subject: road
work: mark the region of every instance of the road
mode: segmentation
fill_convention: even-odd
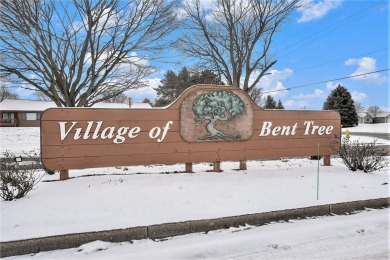
[[[359,132],[350,132],[350,135],[353,136],[368,136],[376,138],[385,139],[390,140],[390,133],[375,133]]]
[[[375,138],[382,139],[390,140],[390,133],[378,133],[372,132],[374,133],[362,132],[350,132],[350,136],[367,136]],[[390,145],[382,144],[377,144],[378,147],[384,149],[389,155],[390,151]]]
[[[292,221],[281,223],[274,223],[259,227],[249,226],[213,231],[206,234],[200,233],[170,238],[158,241],[147,240],[135,241],[131,243],[112,243],[97,241],[75,248],[15,257],[11,257],[8,259],[287,259],[313,259],[317,258],[326,259],[389,259],[390,255],[389,246],[389,209],[380,209],[360,212],[356,214],[339,216],[331,216]]]

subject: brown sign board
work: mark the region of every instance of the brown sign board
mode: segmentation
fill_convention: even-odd
[[[334,111],[314,111],[264,110],[256,105],[243,90],[230,86],[197,85],[188,89],[172,104],[167,108],[139,109],[56,108],[46,110],[41,116],[41,151],[42,161],[46,168],[54,170],[62,170],[117,166],[228,161],[236,161],[317,155],[319,145],[321,155],[331,155],[337,153],[340,145],[341,126],[339,113]]]

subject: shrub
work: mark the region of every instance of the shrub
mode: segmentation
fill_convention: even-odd
[[[381,148],[376,145],[376,139],[371,143],[362,143],[358,141],[350,141],[349,138],[343,138],[341,141],[341,145],[339,153],[340,157],[345,165],[352,171],[361,170],[368,173],[387,167],[389,165],[388,152],[384,149]]]
[[[18,163],[14,161],[15,155],[7,150],[4,154],[5,159],[1,161],[0,168],[0,197],[7,201],[24,197],[27,193],[31,191],[41,179],[43,175],[37,174],[36,171],[39,165],[39,159],[35,159],[32,158],[37,158],[27,155],[32,160],[29,165],[24,165],[28,167],[24,167]]]

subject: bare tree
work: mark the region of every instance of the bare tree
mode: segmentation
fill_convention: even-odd
[[[42,92],[38,91],[37,90],[34,94],[35,100],[44,101],[51,101],[51,99]]]
[[[19,99],[19,96],[16,94],[11,92],[5,83],[6,82],[4,82],[0,80],[0,102],[1,102],[6,99]]]
[[[108,98],[103,101],[106,103],[124,103],[128,102],[128,98],[124,93],[118,94],[112,92],[112,91],[109,90],[102,94]]]
[[[290,14],[300,6],[299,0],[216,0],[213,11],[202,6],[199,0],[189,0],[184,3],[184,8],[187,18],[186,25],[189,29],[177,42],[178,48],[188,55],[197,58],[203,62],[207,63],[207,67],[217,72],[224,77],[229,85],[233,85],[241,88],[247,92],[251,91],[265,74],[277,61],[271,54],[270,49],[273,37],[282,23]]]
[[[356,111],[356,113],[361,113],[365,111],[365,108],[361,102],[357,101],[355,101],[354,104]]]
[[[263,91],[262,88],[259,88],[255,87],[257,88],[252,88],[252,90],[248,93],[249,95],[252,99],[258,106],[262,107],[264,103],[263,95]]]
[[[144,86],[142,80],[153,72],[149,62],[154,53],[159,53],[162,48],[166,48],[166,36],[174,29],[176,15],[175,10],[177,0],[61,0],[0,0],[0,55],[4,60],[0,65],[0,76],[6,75],[11,76],[13,81],[21,83],[23,87],[36,90],[41,92],[55,102],[57,106],[77,107],[90,106],[107,98],[104,93],[108,90],[119,95],[127,90]]]
[[[373,121],[375,123],[377,122],[377,118],[378,114],[383,112],[383,110],[378,106],[370,106],[369,108],[368,106],[367,112],[373,115],[374,118]]]

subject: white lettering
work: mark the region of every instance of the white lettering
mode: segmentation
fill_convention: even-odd
[[[86,127],[77,127],[79,122],[76,121],[72,122],[59,122],[60,134],[61,141],[67,138],[71,134],[74,140],[85,139],[83,140],[91,139],[95,140],[100,138],[104,140],[107,139],[112,140],[113,143],[117,144],[121,144],[126,142],[126,137],[133,139],[137,137],[141,131],[141,127],[136,126],[132,128],[127,126],[116,127],[114,126],[107,126],[101,132],[103,121],[88,121]],[[173,121],[169,121],[162,127],[153,127],[149,132],[149,138],[154,139],[159,143],[164,141],[170,129],[170,127],[173,123]]]
[[[72,129],[77,123],[78,122],[72,122],[72,124],[68,130],[66,132],[66,126],[67,122],[59,122],[60,128],[60,137],[62,142],[70,132]]]
[[[159,127],[155,127],[151,129],[149,133],[149,138],[155,139],[156,138],[160,135],[161,131],[161,128]]]
[[[272,135],[275,136],[279,135],[279,133],[281,129],[281,127],[280,126],[276,126],[272,131]]]
[[[296,133],[297,125],[298,125],[296,122],[292,128],[291,135],[295,135]]]
[[[305,121],[304,124],[306,127],[303,135],[309,135],[309,132],[310,128],[314,123],[314,121]]]
[[[305,130],[303,135],[313,135],[317,134],[321,136],[322,135],[327,134],[327,135],[331,134],[334,127],[332,126],[322,126],[316,125],[315,126],[314,121],[306,121],[304,122],[305,128]]]
[[[129,131],[128,136],[129,138],[133,138],[137,137],[139,132],[140,132],[141,128],[139,127],[135,127],[133,128]]]
[[[107,127],[102,131],[101,135],[101,139],[105,139],[109,138],[110,139],[114,137],[114,135],[115,127]]]
[[[259,136],[268,136],[270,134],[271,130],[272,122],[265,121],[264,123],[263,121],[263,125]]]
[[[319,126],[318,133],[319,135],[323,135],[325,131],[326,127],[325,126],[321,126],[320,128]]]
[[[166,126],[163,127],[163,133],[161,138],[156,141],[161,142],[164,140],[164,139],[167,133],[170,128],[169,125],[173,124],[173,121],[168,121],[170,122],[167,122]]]
[[[328,135],[330,135],[332,132],[334,127],[332,126],[328,126],[326,129],[325,133]]]
[[[112,141],[116,144],[120,144],[124,142],[125,140],[126,139],[122,136],[128,131],[129,127],[120,127],[118,130],[117,134],[114,140]]]
[[[74,136],[74,140],[76,140],[80,139],[81,135],[82,128],[76,128],[76,131]]]
[[[267,122],[263,122],[263,125],[259,136],[268,136],[271,132],[272,136],[284,135],[286,136],[291,135],[295,135],[298,124],[296,123],[292,126],[274,126],[276,127],[272,128],[272,122],[266,121]]]
[[[87,128],[84,134],[83,139],[85,140],[89,138],[90,136],[90,131],[92,127],[93,123],[93,121],[88,121],[87,124],[88,122]]]
[[[98,121],[97,124],[97,125],[94,131],[93,137],[92,137],[94,140],[98,138],[99,136],[99,131],[101,126],[103,122],[102,121]]]

